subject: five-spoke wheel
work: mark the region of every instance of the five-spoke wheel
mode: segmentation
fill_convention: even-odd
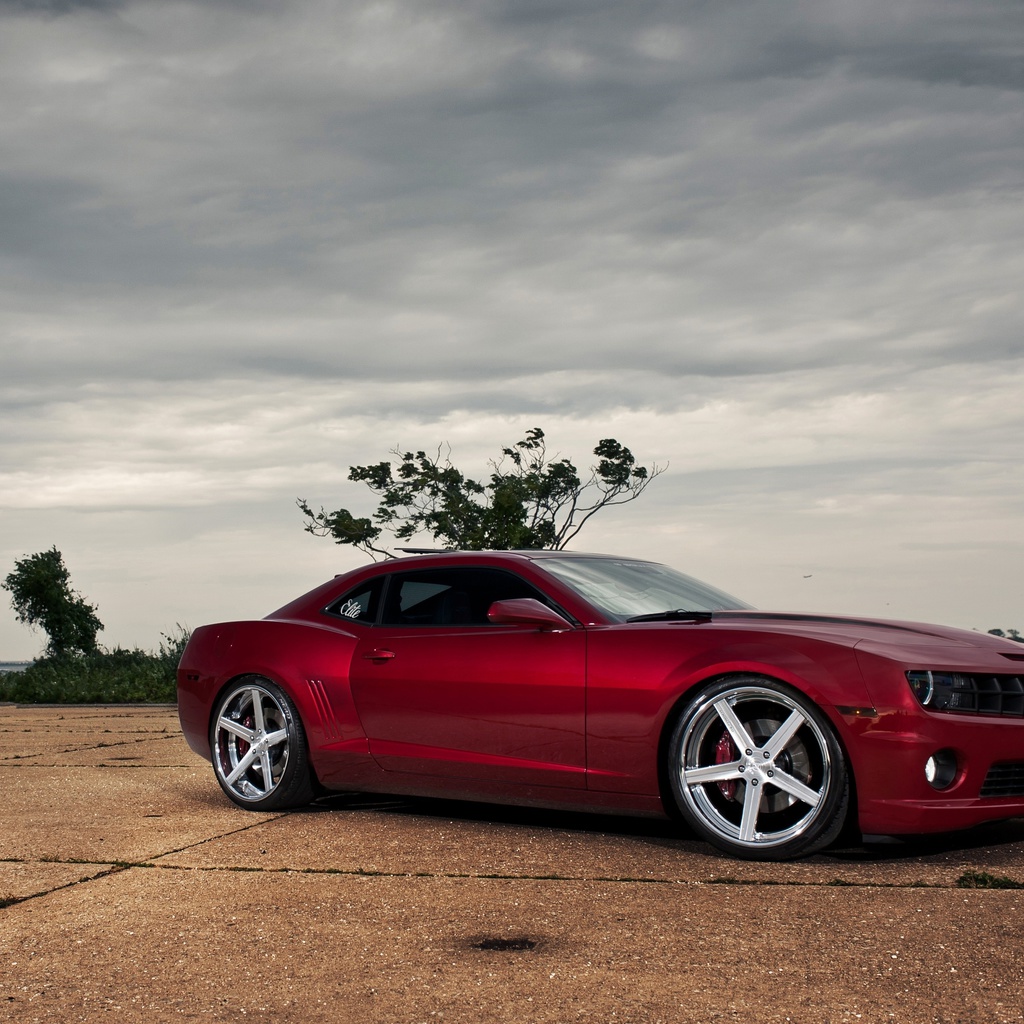
[[[211,725],[211,746],[215,774],[225,793],[240,806],[255,810],[270,810],[303,805],[314,796],[304,729],[295,706],[280,686],[255,675],[243,679],[224,693],[214,709]]]
[[[751,676],[721,680],[704,687],[682,710],[669,745],[669,778],[679,811],[698,835],[731,854],[746,859],[782,860],[811,853],[833,841],[841,830],[849,803],[849,785],[845,759],[827,719],[814,704],[795,690],[774,680]]]

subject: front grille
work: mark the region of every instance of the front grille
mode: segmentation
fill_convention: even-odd
[[[992,765],[985,779],[980,792],[981,797],[1013,797],[1024,796],[1024,762],[1001,762]]]
[[[972,706],[965,706],[962,710],[975,710],[980,713],[988,713],[1024,717],[1024,681],[1018,676],[1000,676],[972,675],[967,677],[973,681],[974,687],[969,693]]]
[[[1015,717],[1024,717],[1024,677],[1016,675],[996,675],[976,673],[958,673],[923,671],[911,671],[907,673],[910,685],[921,704],[930,710]]]

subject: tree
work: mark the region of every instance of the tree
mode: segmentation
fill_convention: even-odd
[[[366,483],[380,501],[372,517],[356,517],[347,509],[315,512],[303,498],[296,502],[306,518],[305,531],[365,550],[372,556],[394,557],[380,542],[386,530],[401,542],[427,532],[446,549],[564,549],[599,510],[635,500],[664,469],[639,466],[630,450],[614,439],[602,439],[593,450],[598,459],[585,482],[569,458],[548,458],[544,432],[536,426],[527,431],[524,439],[502,449],[501,459],[492,462],[490,478],[485,484],[466,476],[450,462],[450,449],[439,447],[436,453],[391,451],[400,461],[350,467],[349,480]]]
[[[32,626],[40,626],[49,637],[45,655],[51,657],[61,657],[76,653],[91,654],[97,650],[97,633],[104,628],[96,613],[96,609],[71,588],[70,575],[59,550],[55,546],[50,550],[27,556],[15,562],[15,568],[0,585],[12,594],[12,604],[19,621]]]
[[[1002,629],[996,628],[988,630],[989,634],[1019,642],[1024,643],[1024,638],[1018,630],[1011,628],[1004,632]]]

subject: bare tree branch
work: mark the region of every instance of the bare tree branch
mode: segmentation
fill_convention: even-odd
[[[544,432],[536,426],[511,447],[503,448],[499,459],[491,462],[491,476],[485,484],[466,476],[451,463],[451,447],[440,444],[434,453],[390,451],[397,461],[350,467],[349,480],[364,482],[380,500],[371,517],[356,517],[346,509],[314,512],[303,498],[296,501],[307,520],[304,529],[315,536],[331,536],[336,543],[353,545],[373,556],[394,557],[379,541],[385,531],[404,541],[426,532],[448,549],[563,549],[601,509],[634,501],[665,468],[638,466],[630,450],[614,439],[601,440],[593,451],[599,460],[584,483],[571,460],[559,456],[549,457]]]

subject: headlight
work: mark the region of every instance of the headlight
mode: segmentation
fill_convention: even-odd
[[[977,709],[977,692],[973,679],[967,675],[952,673],[925,671],[909,671],[907,676],[911,689],[922,706],[935,710],[972,711]]]

